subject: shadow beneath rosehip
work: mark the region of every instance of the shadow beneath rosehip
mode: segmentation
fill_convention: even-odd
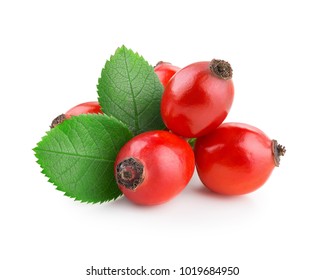
[[[145,211],[159,208],[166,207],[165,205],[168,204],[166,205],[170,204],[170,202],[174,200],[174,198],[164,203],[153,205],[145,205],[139,204],[129,200],[126,196],[123,195],[114,201],[112,201],[108,204],[111,204],[114,208],[119,209],[132,209],[134,212],[134,210]]]
[[[242,202],[246,201],[250,201],[251,199],[249,195],[227,195],[221,194],[214,192],[207,188],[202,184],[198,184],[193,186],[192,185],[191,189],[195,194],[196,195],[200,195],[198,196],[214,199],[216,199],[220,201],[233,201],[231,202],[240,201]]]

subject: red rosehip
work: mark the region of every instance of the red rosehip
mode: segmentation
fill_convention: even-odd
[[[154,68],[154,72],[156,73],[160,81],[165,88],[167,84],[172,77],[180,68],[171,64],[171,63],[161,61],[159,62],[158,62]]]
[[[76,116],[82,114],[91,114],[89,113],[98,114],[102,114],[101,108],[98,102],[96,101],[90,101],[92,102],[87,102],[79,104],[75,106],[70,109],[64,114],[62,114],[56,117],[52,122],[50,126],[52,128],[61,123],[66,119],[72,118],[70,117],[72,116]]]
[[[197,139],[194,147],[196,164],[198,175],[204,185],[211,190],[217,193],[228,195],[239,195],[253,192],[264,184],[271,174],[275,166],[279,166],[281,156],[285,154],[285,147],[278,144],[276,140],[270,140],[262,131],[257,128],[247,124],[237,123],[224,123],[211,133]]]
[[[225,61],[213,59],[211,62],[204,61],[191,64],[180,70],[172,77],[166,87],[162,97],[161,108],[161,112],[162,118],[165,124],[170,130],[179,135],[190,138],[198,137],[207,134],[219,126],[225,119],[232,105],[234,94],[234,88],[232,78],[232,69],[229,63]]]
[[[184,189],[189,182],[193,174],[195,166],[194,154],[190,146],[186,141],[171,133],[159,130],[155,131],[145,132],[134,137],[122,147],[117,156],[115,163],[115,175],[118,186],[126,197],[132,202],[143,205],[154,205],[163,203],[174,197]]]

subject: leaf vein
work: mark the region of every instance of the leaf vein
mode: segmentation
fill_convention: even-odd
[[[112,160],[105,158],[100,158],[95,156],[87,155],[72,153],[61,151],[56,151],[39,148],[38,147],[38,151],[40,151],[44,153],[55,154],[64,155],[66,156],[77,157],[92,160],[98,161],[109,162],[114,162],[114,160]]]

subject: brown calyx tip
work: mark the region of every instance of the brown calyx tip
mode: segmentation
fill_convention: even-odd
[[[154,68],[162,64],[172,64],[170,62],[162,61],[158,61],[154,67]]]
[[[54,119],[53,120],[50,126],[51,129],[63,122],[66,118],[66,115],[65,114],[61,114]]]
[[[144,178],[144,167],[140,160],[130,157],[131,158],[127,158],[119,163],[116,167],[116,180],[118,184],[123,186],[128,189],[133,190],[134,190],[143,182]]]
[[[278,144],[277,140],[272,140],[272,150],[273,158],[274,162],[277,167],[280,165],[280,157],[285,155],[286,151],[286,147],[279,144]]]
[[[227,80],[231,79],[233,74],[233,71],[231,65],[227,61],[215,59],[212,59],[210,63],[210,69],[213,74],[222,79]]]

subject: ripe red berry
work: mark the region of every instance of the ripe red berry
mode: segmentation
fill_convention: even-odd
[[[136,136],[122,147],[117,156],[115,163],[115,175],[118,186],[127,198],[132,202],[143,205],[154,205],[163,203],[174,197],[184,189],[189,182],[193,174],[195,166],[194,154],[188,143],[184,140],[173,134],[166,131],[149,131]]]
[[[197,139],[194,150],[197,170],[199,177],[204,185],[211,190],[217,193],[228,195],[237,195],[249,193],[261,187],[267,180],[271,174],[275,166],[279,166],[281,156],[285,154],[285,147],[281,146],[275,140],[271,140],[259,129],[250,125],[239,123],[224,123],[211,133]]]
[[[199,62],[191,64],[180,70],[172,77],[166,87],[162,97],[161,108],[162,119],[167,127],[176,134],[186,137],[193,138],[207,134],[219,126],[225,119],[232,105],[234,94],[234,88],[232,80],[232,69],[229,63],[225,61],[213,59],[211,62]]]
[[[68,119],[72,116],[76,116],[82,114],[91,114],[89,113],[98,114],[102,114],[101,108],[98,102],[96,101],[90,101],[92,102],[87,102],[79,104],[75,106],[70,109],[64,114],[62,114],[55,118],[52,122],[50,126],[52,128],[61,123],[66,119]]]
[[[156,73],[160,81],[165,88],[167,84],[172,77],[180,68],[171,64],[171,63],[161,61],[159,62],[158,62],[154,68],[154,72]]]

